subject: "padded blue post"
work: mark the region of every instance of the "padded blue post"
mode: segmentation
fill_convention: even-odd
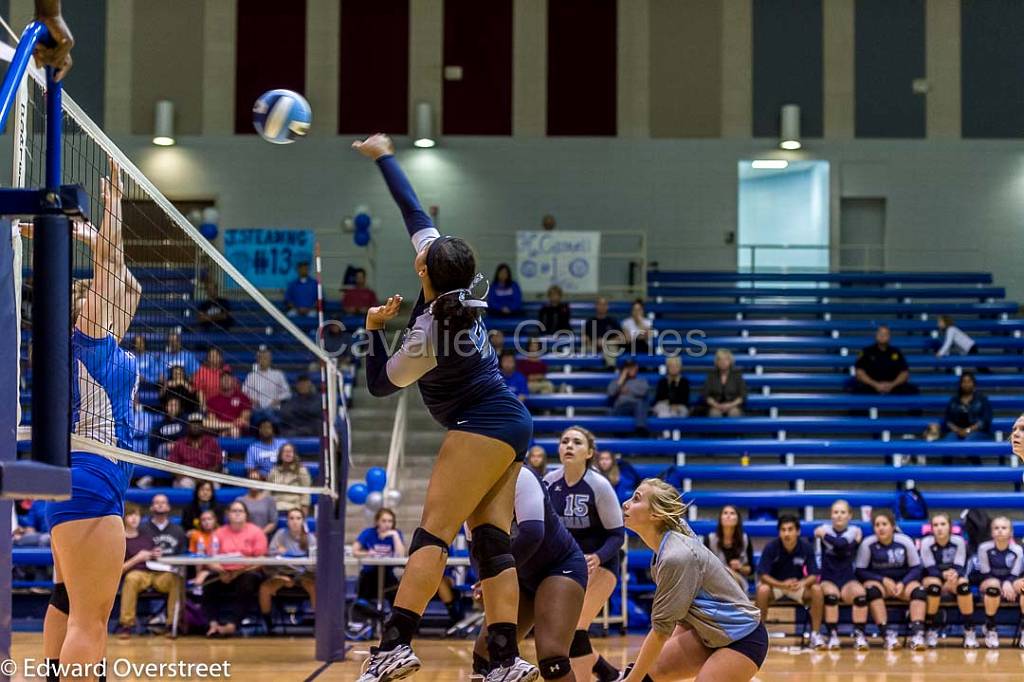
[[[317,601],[315,631],[315,653],[317,660],[327,662],[344,660],[347,650],[346,643],[346,585],[344,557],[346,498],[343,493],[348,487],[349,444],[347,438],[341,437],[335,455],[338,459],[336,468],[337,480],[333,482],[334,489],[342,493],[335,498],[320,494],[317,504],[317,568],[316,581]],[[337,434],[347,433],[347,415],[338,415]]]

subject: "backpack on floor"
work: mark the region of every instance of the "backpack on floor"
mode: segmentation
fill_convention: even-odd
[[[923,520],[927,521],[929,518],[927,504],[921,492],[915,488],[909,488],[901,491],[898,502],[898,513],[901,520]]]

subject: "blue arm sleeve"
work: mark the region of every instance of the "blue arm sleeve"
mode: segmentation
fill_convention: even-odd
[[[366,357],[366,375],[367,387],[371,395],[378,397],[386,396],[398,391],[400,387],[391,382],[387,373],[387,363],[389,358],[385,341],[384,332],[379,330],[369,332],[371,344],[370,352]]]
[[[423,209],[412,187],[393,154],[379,158],[376,162],[381,171],[390,192],[401,212],[410,237],[423,230],[435,228],[430,216]]]
[[[625,527],[620,527],[607,531],[609,533],[604,542],[594,553],[599,559],[602,564],[606,563],[615,557],[622,547],[625,539]]]
[[[518,531],[516,536],[512,541],[511,549],[517,565],[525,565],[541,546],[545,535],[544,521],[532,520],[517,524]]]

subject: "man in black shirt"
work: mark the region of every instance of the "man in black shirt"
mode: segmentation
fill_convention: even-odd
[[[583,338],[588,352],[592,351],[602,353],[606,346],[616,346],[616,340],[621,344],[624,339],[619,322],[614,318],[608,315],[609,304],[607,299],[603,297],[597,297],[595,304],[595,316],[587,320],[583,332]],[[611,338],[607,336],[613,334]]]
[[[160,548],[163,556],[182,554],[188,550],[188,539],[182,527],[170,520],[170,504],[167,496],[163,494],[157,494],[151,499],[150,514],[148,520],[139,528],[140,532],[151,536],[155,546]]]
[[[302,374],[297,378],[292,397],[282,403],[280,411],[280,419],[282,434],[286,436],[315,436],[321,434],[323,415],[322,398],[308,375]]]
[[[919,393],[917,387],[909,383],[909,368],[904,356],[898,348],[890,345],[891,333],[887,326],[881,325],[876,329],[875,343],[862,349],[855,364],[856,372],[853,389],[854,393],[873,394],[911,395]]]
[[[198,327],[206,332],[215,329],[228,330],[235,324],[230,309],[230,302],[225,298],[220,296],[219,287],[215,281],[211,280],[205,285],[207,297],[198,307]]]

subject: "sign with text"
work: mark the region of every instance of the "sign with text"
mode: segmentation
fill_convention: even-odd
[[[278,228],[243,228],[224,230],[224,253],[228,260],[251,282],[260,289],[285,289],[290,281],[296,278],[296,265],[303,261],[311,263],[315,239],[313,230]],[[236,286],[230,280],[227,286]]]
[[[523,293],[543,293],[552,285],[558,285],[567,293],[597,293],[599,284],[600,232],[559,230],[555,231],[517,231],[517,279]]]

